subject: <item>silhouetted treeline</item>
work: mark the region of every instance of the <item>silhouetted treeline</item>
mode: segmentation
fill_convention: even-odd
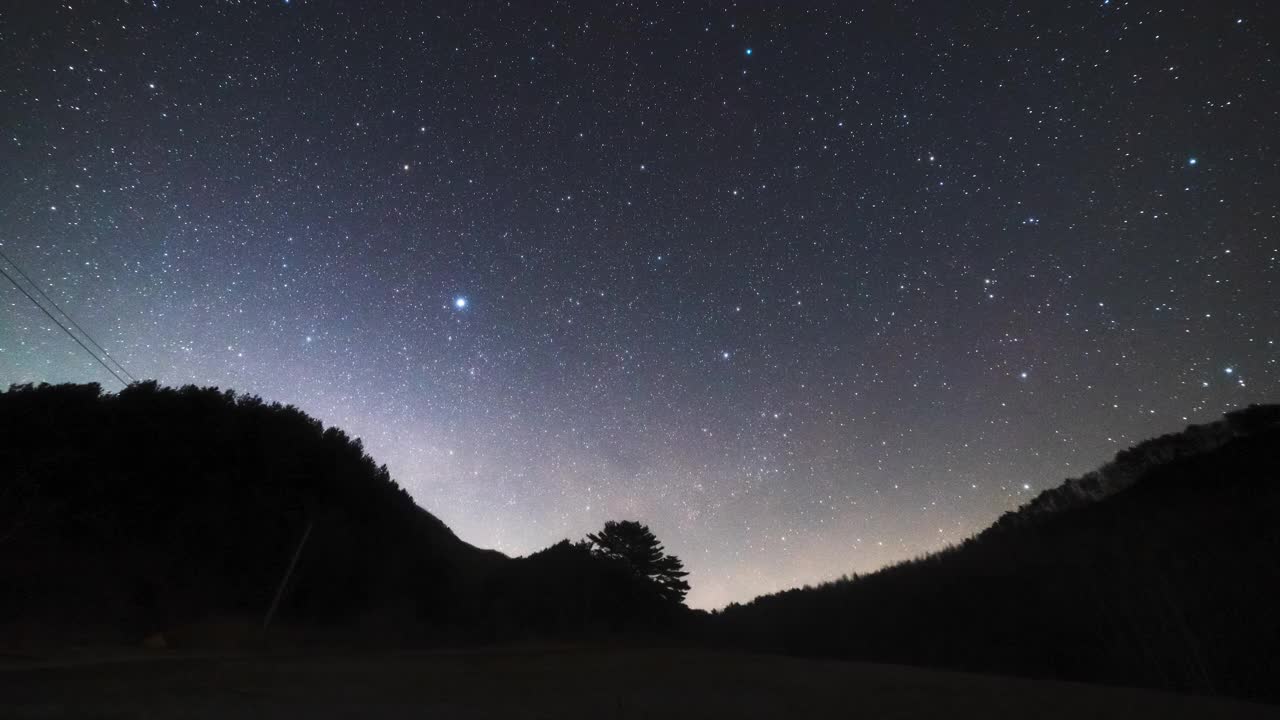
[[[491,601],[496,634],[500,637],[577,637],[622,632],[637,632],[674,629],[682,625],[689,612],[681,605],[670,601],[657,586],[625,565],[596,553],[587,542],[572,543],[566,540],[517,561],[495,576],[485,589]]]
[[[374,643],[423,644],[661,632],[725,646],[1280,699],[1280,406],[1250,407],[1215,423],[1141,443],[1098,471],[1055,487],[960,546],[871,574],[757,599],[697,620],[680,602],[688,588],[681,565],[640,522],[610,523],[581,543],[564,542],[516,560],[469,546],[413,501],[351,438],[289,407],[214,389],[140,383],[111,395],[94,385],[16,386],[0,395],[0,646],[32,637],[48,642],[135,641],[157,631],[173,638],[205,621],[233,618],[248,627],[260,622],[302,537],[307,540],[276,617],[286,627],[344,632]]]
[[[224,617],[250,624],[262,618],[307,527],[312,526],[276,617],[284,625],[358,629],[383,641],[411,643],[483,640],[550,632],[629,629],[658,626],[678,611],[622,569],[580,546],[557,546],[529,558],[515,560],[467,545],[410,498],[355,440],[291,407],[208,388],[169,389],[144,382],[107,395],[97,385],[16,386],[0,395],[0,642],[27,632],[63,638],[136,640],[152,632],[174,634],[181,628]]]
[[[1124,452],[1101,471],[1048,492],[960,546],[863,576],[759,598],[745,605],[731,605],[706,624],[715,641],[745,647],[806,654],[1280,699],[1280,444],[1280,406],[1257,406],[1227,415],[1223,421],[1150,441]]]

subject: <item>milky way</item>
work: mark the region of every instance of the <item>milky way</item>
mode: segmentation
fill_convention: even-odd
[[[1276,342],[1280,333],[1280,10],[1273,2],[1097,2],[753,4],[293,2],[5,3],[0,21],[0,247],[137,377],[227,387],[295,405],[354,434],[414,497],[469,542],[519,555],[596,529],[608,518],[644,519],[691,571],[691,604],[705,608],[896,561],[958,541],[1067,476],[1090,470],[1133,442],[1254,402],[1280,400]],[[6,281],[0,291],[0,382],[117,382]]]

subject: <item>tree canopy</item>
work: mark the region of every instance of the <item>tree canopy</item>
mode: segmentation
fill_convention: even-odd
[[[651,583],[663,599],[678,604],[682,603],[691,586],[683,579],[689,574],[683,570],[683,563],[678,557],[666,553],[661,543],[648,527],[638,521],[608,521],[599,533],[588,534],[587,538],[597,555],[625,564],[638,575]]]

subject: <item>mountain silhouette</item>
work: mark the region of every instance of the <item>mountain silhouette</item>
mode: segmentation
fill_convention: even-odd
[[[95,385],[14,386],[0,395],[0,613],[0,643],[12,647],[45,643],[135,642],[148,636],[166,644],[242,644],[261,634],[269,619],[286,630],[365,643],[419,645],[523,637],[545,632],[611,631],[668,622],[681,611],[626,571],[581,544],[564,543],[530,557],[514,559],[464,543],[444,523],[419,506],[364,452],[361,442],[292,408],[213,388],[164,388],[146,381],[109,395]]]
[[[1125,451],[1097,471],[1050,489],[958,546],[866,575],[766,596],[717,612],[706,627],[716,641],[755,649],[1256,697],[1280,699],[1280,561],[1280,406],[1252,406],[1212,423],[1147,441]]]
[[[0,400],[0,649],[73,644],[147,644],[196,647],[270,642],[425,646],[496,641],[652,636],[714,646],[1280,699],[1280,522],[1280,406],[1253,406],[1123,451],[1097,471],[1053,487],[958,546],[863,576],[769,595],[710,614],[689,612],[679,601],[680,560],[662,560],[659,541],[641,523],[612,523],[588,541],[559,543],[520,559],[473,547],[416,504],[353,438],[290,407],[207,387],[164,388],[148,381],[110,395],[95,385],[13,385]],[[664,586],[610,547],[609,526],[646,541],[639,554],[671,568]]]

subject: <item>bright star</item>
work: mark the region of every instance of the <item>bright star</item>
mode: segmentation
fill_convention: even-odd
[[[1228,375],[1232,375],[1234,372],[1234,368],[1232,367],[1227,367],[1224,372]]]
[[[753,52],[752,48],[748,48],[745,50],[745,54],[749,56],[753,54]]]
[[[460,296],[454,299],[454,307],[460,310],[467,308],[468,301],[466,297]]]
[[[1193,157],[1188,159],[1188,164],[1193,166],[1197,164],[1197,158]]]

